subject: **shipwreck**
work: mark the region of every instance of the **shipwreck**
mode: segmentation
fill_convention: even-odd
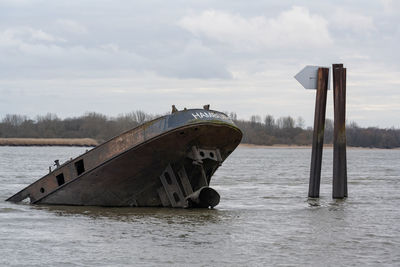
[[[32,204],[109,206],[116,207],[130,206],[139,207],[172,207],[177,208],[194,207],[211,208],[217,205],[220,200],[219,194],[209,186],[211,178],[218,168],[240,143],[242,136],[242,132],[226,114],[209,109],[209,104],[202,109],[186,109],[179,111],[173,106],[172,113],[155,119],[123,133],[90,150],[83,154],[60,165],[57,161],[57,167],[41,178],[6,200],[18,203],[26,199]]]

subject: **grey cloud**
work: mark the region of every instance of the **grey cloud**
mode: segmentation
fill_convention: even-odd
[[[181,29],[175,25],[175,19],[169,26],[159,25],[153,25],[151,21],[147,21],[138,28],[137,24],[131,27],[117,24],[116,31],[102,27],[104,22],[99,20],[99,26],[95,29],[92,23],[85,20],[79,22],[79,18],[73,19],[54,19],[54,23],[44,27],[27,26],[7,27],[0,27],[0,56],[5,64],[0,64],[1,76],[9,78],[20,76],[42,78],[66,77],[70,74],[74,77],[81,72],[83,76],[97,76],[99,72],[108,73],[115,71],[150,71],[166,77],[191,78],[230,78],[230,74],[222,60],[208,48],[188,42],[180,36],[185,35]],[[135,20],[128,17],[126,22],[130,23]]]
[[[151,110],[161,106],[167,100],[179,99],[182,104],[216,101],[226,110],[234,110],[243,116],[271,111],[276,116],[306,112],[313,99],[298,88],[296,82],[291,80],[294,74],[306,64],[328,65],[335,62],[344,62],[349,71],[349,116],[356,114],[360,119],[363,112],[358,105],[351,105],[355,98],[366,106],[376,108],[376,98],[367,96],[382,96],[379,105],[386,102],[389,108],[395,107],[398,100],[398,80],[400,69],[400,53],[396,53],[400,38],[400,22],[398,1],[333,0],[327,1],[296,1],[297,9],[293,7],[293,0],[271,1],[241,1],[237,0],[171,1],[154,0],[148,1],[42,1],[0,1],[0,89],[3,93],[0,97],[0,116],[10,111],[44,113],[52,110],[66,114],[88,108],[101,111],[110,98],[113,104],[107,111],[111,112],[117,105],[121,112],[132,109],[132,98],[137,102],[135,108],[147,108]],[[218,23],[217,16],[211,21],[203,20],[207,27],[181,25],[185,17],[198,19],[209,10],[214,10],[219,14],[225,15],[231,23],[226,29]],[[73,98],[81,98],[71,107],[57,107],[48,103],[53,97],[60,99],[70,91],[69,86],[75,90]],[[374,121],[397,122],[400,115],[396,108],[386,114],[380,105]],[[149,88],[150,83],[152,88],[167,89],[162,95],[140,89]],[[116,92],[111,99],[108,94],[96,94],[99,87],[102,92]],[[389,80],[378,75],[391,72]],[[364,116],[363,126],[368,124],[368,116]],[[300,23],[299,16],[310,23]],[[306,121],[313,121],[308,113]],[[323,42],[317,43],[321,34]],[[363,76],[351,74],[363,73]]]
[[[214,78],[229,79],[233,77],[227,69],[223,60],[209,48],[205,47],[198,42],[194,42],[187,45],[182,53],[170,56],[170,57],[160,63],[159,72],[164,75],[169,76],[174,76],[180,78],[188,78],[209,79]]]

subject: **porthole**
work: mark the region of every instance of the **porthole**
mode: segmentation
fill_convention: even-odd
[[[180,200],[180,199],[177,193],[175,192],[174,191],[173,195],[175,202],[179,202]]]
[[[168,172],[166,172],[164,173],[165,179],[167,182],[167,183],[171,185],[172,183],[171,177],[170,176]]]

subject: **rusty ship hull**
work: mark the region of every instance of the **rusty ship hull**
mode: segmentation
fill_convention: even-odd
[[[14,202],[19,202],[28,198],[32,204],[116,206],[155,207],[213,207],[219,203],[219,194],[209,186],[211,178],[217,169],[239,144],[242,137],[240,129],[224,114],[216,111],[199,109],[191,109],[175,112],[146,123],[124,133],[63,164],[43,177],[6,200]]]

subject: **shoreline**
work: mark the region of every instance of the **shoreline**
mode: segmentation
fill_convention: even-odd
[[[0,138],[0,146],[66,146],[89,147],[94,147],[100,144],[95,139],[89,138]],[[261,148],[268,149],[310,149],[313,147],[310,145],[289,145],[285,144],[263,145],[250,144],[242,143],[238,146],[242,148],[261,149]],[[400,148],[379,148],[359,147],[355,147],[347,146],[347,149],[374,150],[400,150]],[[333,149],[333,144],[324,144],[324,148],[329,149]]]
[[[240,146],[238,147],[246,148],[259,149],[263,148],[268,149],[288,149],[286,148],[293,149],[310,149],[313,147],[310,145],[289,145],[285,144],[265,145],[259,145],[242,143],[238,145]],[[359,147],[347,146],[347,149],[356,150],[400,150],[400,148],[379,148],[371,147],[373,148],[367,147]],[[333,149],[333,144],[324,144],[324,148],[329,149]]]
[[[98,146],[98,142],[96,140],[89,138],[0,138],[0,146],[67,146],[90,147]]]
[[[290,145],[284,144],[266,145],[260,145],[252,144],[242,143],[238,145],[240,146],[238,147],[253,148],[255,149],[260,148],[293,148],[306,149],[311,148],[311,145]]]

